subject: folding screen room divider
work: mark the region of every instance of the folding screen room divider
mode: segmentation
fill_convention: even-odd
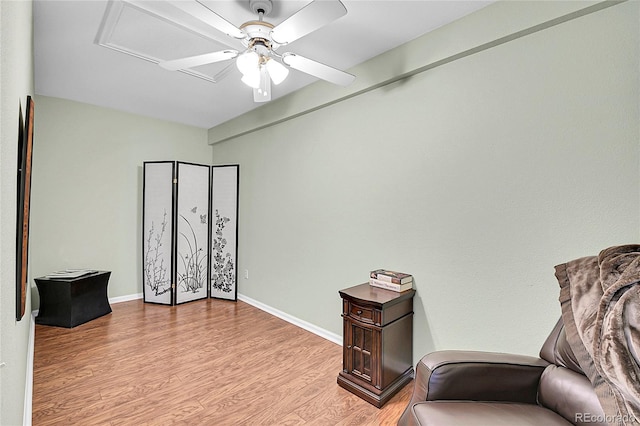
[[[174,305],[210,297],[237,300],[237,233],[239,165],[212,166],[174,161],[143,162],[143,293],[145,302]]]

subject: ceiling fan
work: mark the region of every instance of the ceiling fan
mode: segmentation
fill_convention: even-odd
[[[241,42],[244,48],[243,52],[233,49],[229,49],[183,58],[161,62],[160,66],[168,70],[182,70],[212,63],[235,59],[235,64],[243,75],[242,81],[254,89],[254,102],[263,102],[271,100],[271,82],[277,85],[287,77],[289,69],[283,65],[338,85],[347,86],[355,79],[354,75],[291,52],[277,53],[279,48],[300,38],[324,26],[346,14],[347,10],[340,0],[314,0],[276,26],[262,19],[272,11],[272,0],[250,0],[250,9],[258,15],[258,20],[248,21],[237,27],[198,1],[177,0],[170,3],[214,28]],[[232,71],[232,63],[215,76],[213,80],[218,81]]]

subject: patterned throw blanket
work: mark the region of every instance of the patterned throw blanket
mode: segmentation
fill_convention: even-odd
[[[606,416],[606,422],[612,425],[640,425],[640,245],[625,245],[605,249],[597,256],[585,257],[556,266],[556,276],[560,285],[560,300],[567,338],[583,370],[592,383]]]

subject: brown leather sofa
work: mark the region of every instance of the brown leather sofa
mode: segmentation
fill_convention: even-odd
[[[582,371],[566,339],[563,323],[560,319],[542,347],[539,358],[511,354],[465,351],[444,351],[434,352],[423,357],[417,365],[412,398],[399,421],[399,426],[416,425],[443,426],[451,425],[514,426],[524,425],[539,426],[569,425],[607,426],[607,419],[589,380]]]

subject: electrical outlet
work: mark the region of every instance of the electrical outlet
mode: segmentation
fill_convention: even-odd
[[[249,273],[248,269],[245,269],[244,273],[244,277],[245,279],[249,279]]]

